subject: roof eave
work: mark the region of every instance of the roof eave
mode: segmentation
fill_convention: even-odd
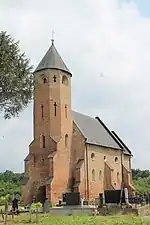
[[[61,70],[59,71],[65,72],[71,76],[72,78],[72,75],[70,71],[64,70],[60,68],[50,67],[52,68],[47,67],[47,68],[36,69],[33,73],[34,75],[37,71],[38,72],[50,69]]]
[[[132,152],[131,151],[120,138],[116,133],[115,131],[112,131],[112,133],[120,142],[127,151],[132,155]]]
[[[112,133],[105,124],[101,121],[99,117],[98,116],[94,118],[97,119],[97,120],[105,129],[113,139],[120,148],[120,151],[122,149],[123,150],[122,146],[121,145],[117,139],[116,139]],[[118,147],[118,149],[119,149],[119,148]]]
[[[99,144],[89,142],[91,141],[86,140],[85,143],[85,144],[92,145],[99,147],[101,147],[114,150],[118,151],[118,150],[123,152],[124,155],[127,155],[132,157],[133,155],[131,153],[123,151],[123,149],[119,148],[109,147],[111,146],[106,146]]]
[[[120,148],[116,148],[109,146],[105,146],[97,143],[93,143],[87,140],[86,141],[85,143],[87,144],[96,146],[101,147],[107,148],[115,150],[121,150],[119,151],[123,150]]]

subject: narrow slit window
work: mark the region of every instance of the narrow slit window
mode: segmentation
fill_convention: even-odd
[[[95,170],[93,168],[92,173],[92,181],[95,181]]]
[[[68,134],[66,134],[65,137],[65,147],[69,146],[68,145]]]
[[[120,175],[118,171],[117,173],[117,180],[119,183],[120,179]]]
[[[43,134],[43,148],[45,148],[45,136]]]
[[[67,105],[65,105],[65,116],[67,119]]]
[[[55,101],[54,106],[54,114],[56,117],[57,111],[57,105]]]
[[[100,169],[99,174],[99,179],[101,182],[102,176],[102,171]]]
[[[41,108],[41,116],[43,120],[44,114],[44,107],[42,103]]]
[[[41,133],[40,138],[40,148],[44,147],[43,146],[43,135]]]

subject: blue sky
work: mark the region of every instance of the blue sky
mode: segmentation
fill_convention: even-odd
[[[142,14],[143,16],[150,17],[150,1],[148,0],[134,0],[135,3]],[[130,0],[124,0],[122,1],[130,2]]]
[[[74,0],[55,1],[49,0],[28,0],[18,3],[18,0],[14,0],[12,5],[9,0],[0,0],[0,30],[6,30],[10,33],[18,40],[20,40],[20,47],[31,60],[31,63],[36,67],[51,43],[51,38],[52,30],[55,29],[55,44],[65,62],[73,74],[72,83],[72,108],[78,111],[91,116],[99,116],[111,130],[115,130],[129,147],[134,155],[133,160],[133,168],[139,168],[150,169],[149,160],[149,145],[150,133],[149,129],[150,119],[150,106],[149,102],[150,96],[149,86],[150,80],[150,12],[149,8],[150,4],[148,0],[127,1],[109,0],[95,0],[95,3],[89,0],[74,1]],[[1,151],[0,164],[0,172],[9,169],[15,171],[23,171],[23,160],[28,152],[28,146],[32,139],[32,117],[33,113],[31,104],[29,107],[17,118],[6,121],[0,118],[0,147]],[[99,76],[102,72],[103,77]]]

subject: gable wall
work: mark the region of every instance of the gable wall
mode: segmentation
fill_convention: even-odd
[[[121,151],[119,150],[103,147],[87,144],[87,148],[88,168],[88,176],[87,173],[87,163],[86,154],[85,139],[84,137],[74,122],[73,124],[73,131],[72,148],[73,158],[72,162],[75,163],[80,158],[84,158],[84,161],[80,169],[80,183],[79,190],[81,194],[81,196],[86,197],[88,196],[88,191],[89,193],[89,200],[94,199],[98,197],[99,193],[103,192],[105,188],[106,189],[111,187],[109,186],[114,186],[115,190],[116,189],[121,187],[122,176],[121,161]],[[105,170],[106,166],[107,163],[109,167],[113,169],[113,171],[110,170],[108,175],[107,176],[111,178],[110,183],[105,182],[105,177],[109,170]],[[130,169],[129,156],[125,155],[124,154],[123,159],[124,163],[127,168]],[[92,181],[92,172],[93,168],[95,171],[95,181]],[[91,153],[95,153],[95,158],[93,161],[91,158]],[[104,156],[106,156],[107,160],[105,164],[104,160]],[[117,157],[119,161],[115,162],[115,161],[115,157]],[[119,175],[117,178],[117,173],[119,173]],[[99,174],[100,172],[101,170],[101,175]]]
[[[110,188],[104,186],[105,182],[105,176],[108,176],[112,178],[111,182],[117,190],[117,188],[120,188],[121,182],[121,151],[98,146],[90,145],[88,144],[87,148],[88,154],[88,161],[89,181],[89,187],[90,199],[94,199],[94,198],[98,197],[99,193],[102,193],[104,189]],[[109,174],[105,174],[104,169],[105,171],[105,165],[104,156],[106,156],[106,163],[109,167],[113,169],[112,173],[111,174],[111,170]],[[92,180],[92,172],[93,168],[95,171],[95,181]],[[92,161],[91,157],[91,153],[94,153],[95,155],[94,159]],[[117,162],[115,162],[115,157],[119,158]],[[117,179],[117,173],[119,173],[119,179]],[[99,176],[100,171],[101,171],[101,175]]]

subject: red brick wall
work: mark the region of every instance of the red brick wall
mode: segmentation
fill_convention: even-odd
[[[26,170],[29,170],[29,174],[30,180],[27,185],[23,187],[24,190],[31,189],[34,183],[34,189],[37,189],[41,183],[46,182],[48,176],[53,174],[54,177],[51,186],[47,185],[48,193],[48,197],[56,202],[63,192],[68,188],[68,184],[70,167],[71,155],[72,125],[71,98],[71,82],[70,75],[64,72],[57,70],[47,70],[35,73],[36,81],[34,96],[34,140],[30,146],[29,152],[32,154],[32,159],[30,160],[29,167],[26,163]],[[41,147],[40,140],[41,135],[45,135],[45,148]],[[52,157],[53,161],[53,165],[49,164],[48,155],[53,152],[55,152]],[[62,84],[62,77],[65,75],[68,79],[68,85]],[[68,135],[67,146],[65,146],[65,137],[66,133]],[[56,110],[56,117],[54,111],[54,105],[55,101],[57,105]],[[46,78],[47,82],[43,84],[43,78]],[[53,81],[54,74],[56,77],[56,82]],[[43,104],[43,117],[41,107]],[[67,106],[67,116],[66,111],[65,106]]]

